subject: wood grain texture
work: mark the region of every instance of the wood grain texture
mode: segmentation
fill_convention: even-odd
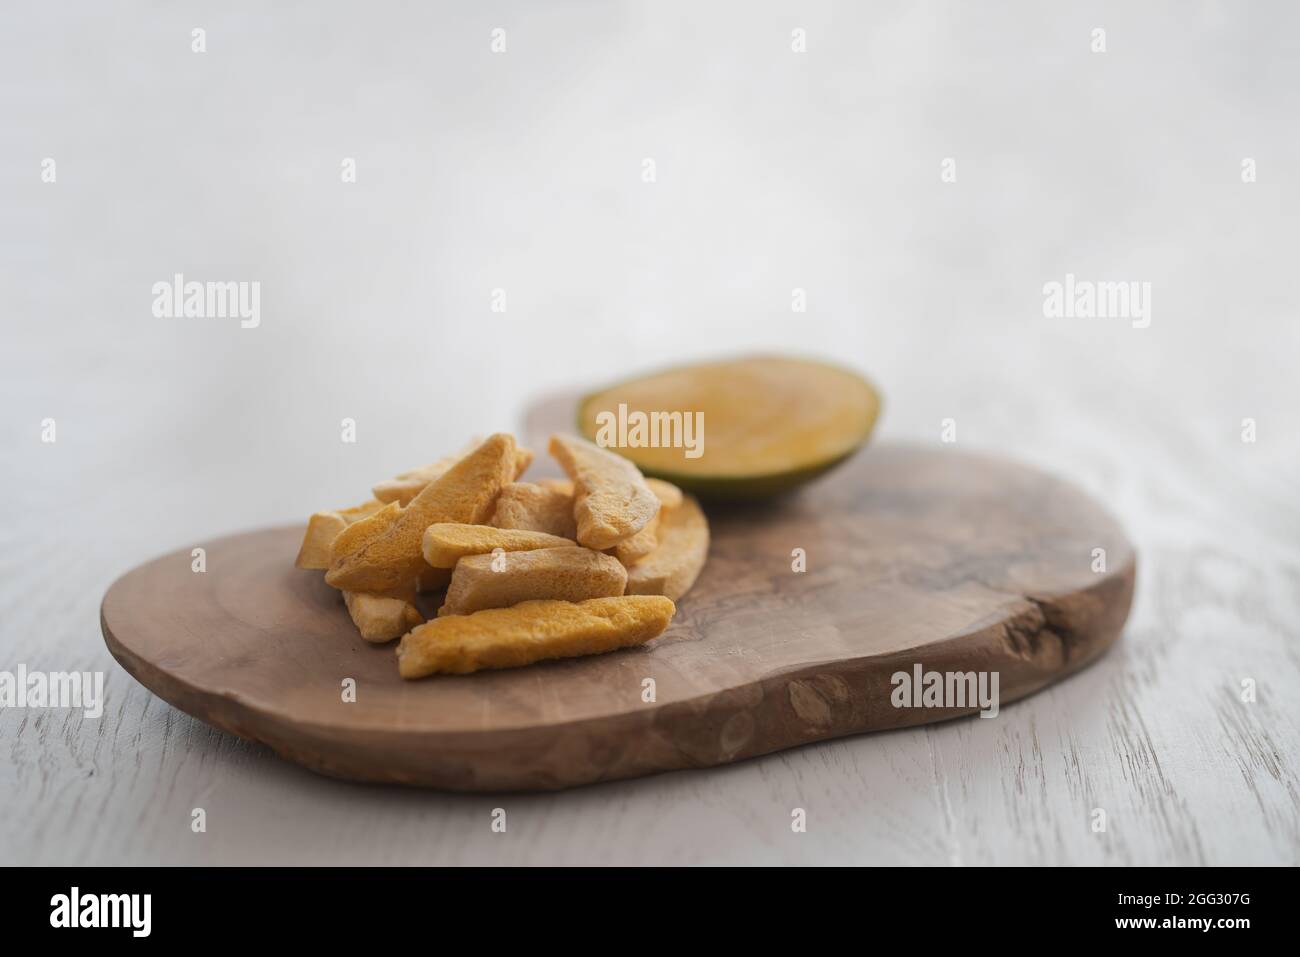
[[[467,676],[403,682],[397,674],[391,646],[375,647],[359,639],[336,593],[315,573],[291,567],[301,530],[293,527],[222,538],[208,546],[206,573],[193,573],[188,550],[166,556],[126,575],[107,592],[102,613],[104,635],[114,656],[151,691],[211,724],[270,746],[290,760],[342,778],[467,790],[550,789],[682,768],[718,765],[816,740],[955,717],[978,708],[895,708],[890,677],[897,671],[998,672],[1002,702],[1013,701],[1089,662],[1118,637],[1132,598],[1135,560],[1126,538],[1107,514],[1066,483],[989,457],[894,446],[872,449],[805,494],[757,507],[714,509],[711,560],[666,635],[636,650]],[[1108,571],[1092,571],[1092,549],[1107,550]],[[356,681],[356,702],[342,701],[341,685],[348,678]],[[808,571],[791,570],[794,548],[807,553]],[[655,701],[642,700],[646,678],[656,682]]]

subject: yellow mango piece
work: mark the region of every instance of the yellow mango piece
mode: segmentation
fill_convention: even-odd
[[[295,564],[298,568],[315,569],[327,569],[330,563],[330,548],[335,538],[352,523],[372,514],[382,506],[379,501],[371,501],[355,507],[314,513],[309,520]]]
[[[660,501],[647,486],[639,470],[627,459],[574,436],[552,435],[549,450],[575,484],[574,510],[579,544],[598,550],[609,548],[634,535],[647,525],[660,509]]]
[[[355,552],[365,545],[386,533],[403,511],[394,501],[367,518],[350,526],[336,538],[331,551],[331,558],[326,568],[342,557]],[[430,592],[444,590],[451,581],[451,569],[426,567],[421,568],[413,590],[408,583],[391,594],[410,599],[414,592]]]
[[[487,668],[517,667],[545,659],[601,653],[643,643],[663,633],[676,611],[672,601],[660,596],[621,596],[591,599],[578,603],[551,600],[529,601],[507,608],[489,609],[469,615],[452,615],[435,618],[405,634],[396,651],[401,677],[413,679],[436,673],[464,674]]]
[[[354,553],[366,545],[387,533],[401,513],[401,507],[395,503],[389,503],[371,514],[349,525],[335,537],[331,544],[329,567],[337,562],[343,557]]]
[[[680,489],[670,483],[658,479],[646,478],[646,484],[660,501],[661,511],[642,530],[614,547],[613,553],[626,567],[634,564],[655,550],[659,543],[657,531],[659,522],[664,510],[680,506],[684,496]]]
[[[330,546],[339,533],[347,527],[347,523],[337,511],[315,512],[309,519],[295,563],[296,567],[306,569],[327,569],[330,563]]]
[[[660,515],[656,515],[646,526],[634,535],[613,547],[612,552],[623,565],[630,566],[651,553],[659,546],[657,531],[662,511],[662,505]]]
[[[501,488],[513,480],[518,466],[514,438],[505,432],[493,435],[417,495],[384,533],[356,551],[338,558],[326,574],[326,583],[343,590],[360,591],[387,591],[417,583],[425,566],[422,550],[423,535],[428,526],[439,522],[481,525],[491,513]]]
[[[429,484],[437,479],[481,444],[481,440],[476,440],[456,454],[444,457],[430,464],[400,473],[392,479],[377,484],[372,489],[375,499],[383,503],[395,501],[404,506],[408,504]],[[533,460],[532,450],[520,447],[516,452],[516,479],[524,473]]]
[[[573,540],[539,532],[510,529],[500,529],[492,526],[443,523],[429,525],[423,536],[422,551],[425,561],[434,568],[453,568],[462,557],[493,552],[497,548],[507,552],[574,546]]]
[[[507,607],[526,601],[548,599],[576,602],[594,598],[619,596],[623,594],[627,578],[627,571],[613,556],[571,545],[497,555],[481,554],[464,557],[456,564],[444,604],[439,610],[438,615],[467,615],[484,609]]]
[[[515,471],[513,479],[518,480],[527,470],[534,458],[534,454],[532,450],[524,447],[517,447],[515,455]]]
[[[543,532],[574,541],[577,533],[573,510],[573,495],[571,482],[567,492],[559,488],[525,482],[513,482],[503,489],[497,501],[495,511],[489,523],[495,527]]]
[[[380,643],[390,641],[400,637],[425,621],[411,602],[400,598],[357,592],[345,591],[343,595],[348,611],[362,638],[369,642]]]
[[[575,493],[574,483],[571,479],[563,478],[543,478],[538,480],[537,484],[545,488],[553,490],[567,496],[571,499]]]
[[[683,491],[675,485],[661,479],[646,477],[645,481],[647,486],[656,496],[660,501],[662,508],[675,508],[680,506],[683,500]]]
[[[396,502],[403,506],[409,504],[430,482],[434,481],[452,467],[462,456],[453,455],[441,458],[432,463],[402,472],[393,478],[377,484],[372,488],[373,497],[382,502]]]
[[[410,614],[402,608],[408,604],[417,616],[414,602],[417,589],[412,583],[408,583],[392,590],[383,592],[360,592],[344,591],[343,596],[353,620],[367,641],[386,641],[399,636],[405,631],[386,637],[378,637],[381,633],[396,627],[395,622],[406,620]],[[367,519],[355,523],[336,538],[331,549],[332,561],[336,561],[384,535],[401,513],[401,508],[395,503],[390,503]],[[424,621],[421,615],[416,624]]]
[[[664,511],[658,527],[659,547],[628,569],[627,594],[648,595],[662,595],[676,601],[692,587],[707,558],[709,542],[709,530],[707,520],[697,501],[692,496],[684,496],[681,507]]]

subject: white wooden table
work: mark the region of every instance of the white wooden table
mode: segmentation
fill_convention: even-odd
[[[0,860],[9,863],[699,863],[1300,864],[1300,389],[1294,225],[1300,210],[1294,5],[1146,5],[1049,16],[1034,3],[901,9],[623,3],[449,11],[306,9],[191,13],[120,2],[70,16],[34,4],[0,14],[0,400],[0,669],[104,670],[107,704],[97,722],[65,710],[0,709]],[[141,688],[111,660],[98,633],[98,600],[117,574],[160,552],[360,499],[371,482],[517,420],[535,394],[700,356],[756,348],[827,354],[868,371],[888,396],[881,436],[938,443],[943,419],[955,419],[959,446],[998,451],[1069,477],[1110,505],[1140,549],[1138,597],[1124,640],[1093,668],[987,719],[828,742],[736,765],[544,795],[468,796],[356,786],[317,777],[179,713]],[[190,279],[261,281],[261,324],[153,317],[151,285],[180,271]],[[1045,318],[1042,286],[1065,277],[1151,282],[1153,320]],[[357,444],[338,440],[343,417],[358,421]],[[807,809],[808,833],[791,833],[793,807]],[[1093,27],[1106,29],[1107,52],[1090,52]],[[193,27],[206,29],[206,53],[191,52]],[[792,289],[806,289],[807,312],[791,311]],[[507,52],[490,51],[495,27],[506,29]],[[940,179],[944,157],[956,159],[957,182]],[[494,808],[507,810],[507,832],[491,831]],[[793,29],[806,30],[807,53],[791,51]],[[41,442],[43,419],[55,419],[57,442]],[[357,182],[340,181],[347,157],[357,160]]]

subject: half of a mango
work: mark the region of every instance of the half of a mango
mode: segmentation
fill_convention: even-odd
[[[584,436],[630,459],[648,476],[659,477],[710,500],[749,500],[777,495],[819,476],[849,458],[869,437],[881,407],[878,392],[862,376],[838,366],[809,359],[760,356],[679,367],[629,380],[588,395],[578,403],[578,427]]]

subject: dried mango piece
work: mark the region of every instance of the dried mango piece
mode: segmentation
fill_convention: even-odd
[[[656,515],[647,525],[634,535],[614,546],[612,552],[623,565],[630,566],[650,554],[657,548],[659,543],[657,531],[660,520],[660,515]]]
[[[388,531],[402,513],[402,508],[393,501],[369,517],[350,526],[337,536],[332,547],[330,561],[326,568],[346,555],[351,554],[380,537]],[[433,568],[421,566],[413,588],[409,581],[390,594],[410,597],[416,592],[433,592],[445,589],[451,581],[450,569]]]
[[[424,621],[414,604],[416,589],[410,584],[392,591],[379,593],[344,591],[343,596],[350,615],[364,640],[375,642],[385,642],[395,639]],[[332,545],[331,552],[333,561],[356,551],[385,534],[401,514],[401,508],[395,503],[389,503],[366,519],[356,522],[337,537]]]
[[[382,504],[378,501],[369,501],[362,505],[343,509],[317,512],[310,517],[295,564],[298,568],[315,569],[327,569],[330,563],[330,548],[335,538],[352,523],[366,517],[379,509]]]
[[[576,524],[573,513],[573,495],[571,483],[567,493],[563,490],[526,482],[513,482],[503,489],[497,501],[495,512],[488,523],[498,528],[536,531],[576,540]]]
[[[398,597],[391,597],[367,593],[346,591],[343,595],[349,614],[364,640],[377,643],[390,641],[400,637],[425,621],[411,602]]]
[[[660,479],[647,477],[645,483],[660,501],[662,508],[675,508],[680,506],[683,500],[683,493],[681,489],[671,483]]]
[[[295,563],[296,567],[306,569],[325,569],[329,567],[330,559],[330,545],[340,532],[347,528],[347,523],[337,511],[315,512],[309,519]]]
[[[660,596],[621,596],[592,599],[578,603],[551,600],[529,601],[507,608],[489,609],[469,615],[452,615],[436,618],[406,634],[396,649],[401,677],[411,679],[437,673],[465,674],[482,669],[523,666],[544,659],[601,653],[646,642],[664,632],[676,610],[672,601]]]
[[[676,600],[686,593],[694,583],[707,558],[709,542],[709,530],[707,520],[697,501],[692,496],[684,496],[681,507],[664,511],[657,533],[661,543],[656,550],[630,567],[628,573],[627,594],[662,595]]]
[[[571,479],[563,478],[542,478],[538,480],[537,484],[545,488],[553,490],[572,498],[575,493],[574,483]]]
[[[422,551],[425,561],[434,568],[453,568],[462,557],[490,553],[498,548],[510,552],[573,546],[573,540],[539,532],[511,529],[502,529],[491,526],[445,523],[435,523],[425,530],[422,542]]]
[[[441,458],[432,463],[402,472],[391,479],[376,484],[372,489],[373,497],[382,502],[396,502],[404,507],[430,483],[434,481],[452,467],[462,456],[453,455]]]
[[[655,550],[659,543],[657,531],[664,510],[680,506],[683,498],[681,490],[669,483],[658,479],[646,478],[646,484],[660,501],[661,510],[642,530],[614,547],[613,553],[626,567],[634,564]]]
[[[455,455],[447,456],[427,465],[400,473],[392,479],[379,483],[373,487],[372,492],[377,500],[384,503],[395,501],[404,506],[408,504],[429,484],[437,479],[481,444],[481,440],[476,440]],[[524,473],[533,460],[532,450],[520,447],[516,451],[516,479]]]
[[[329,564],[327,568],[346,556],[354,553],[371,542],[386,534],[401,514],[401,507],[395,503],[389,503],[367,516],[349,525],[335,537],[331,544]]]
[[[348,508],[337,510],[338,514],[343,518],[347,524],[351,524],[369,516],[382,508],[384,503],[374,499],[372,499],[360,505]]]
[[[515,459],[515,473],[512,479],[517,480],[527,471],[534,458],[533,450],[520,446],[516,448]]]
[[[629,460],[574,436],[552,435],[549,450],[575,484],[574,510],[579,544],[599,550],[609,548],[634,535],[648,524],[659,511],[660,501],[647,486],[640,472]]]
[[[441,522],[481,525],[492,511],[501,488],[515,477],[517,459],[515,441],[508,433],[496,433],[418,494],[385,532],[356,551],[336,559],[326,575],[326,583],[346,591],[385,591],[416,584],[425,565],[421,549],[424,532],[429,525]]]
[[[467,615],[484,609],[506,607],[530,600],[550,599],[577,602],[593,598],[622,596],[627,580],[627,571],[613,556],[571,545],[497,555],[479,554],[462,558],[456,565],[444,605],[439,610],[438,615]]]

